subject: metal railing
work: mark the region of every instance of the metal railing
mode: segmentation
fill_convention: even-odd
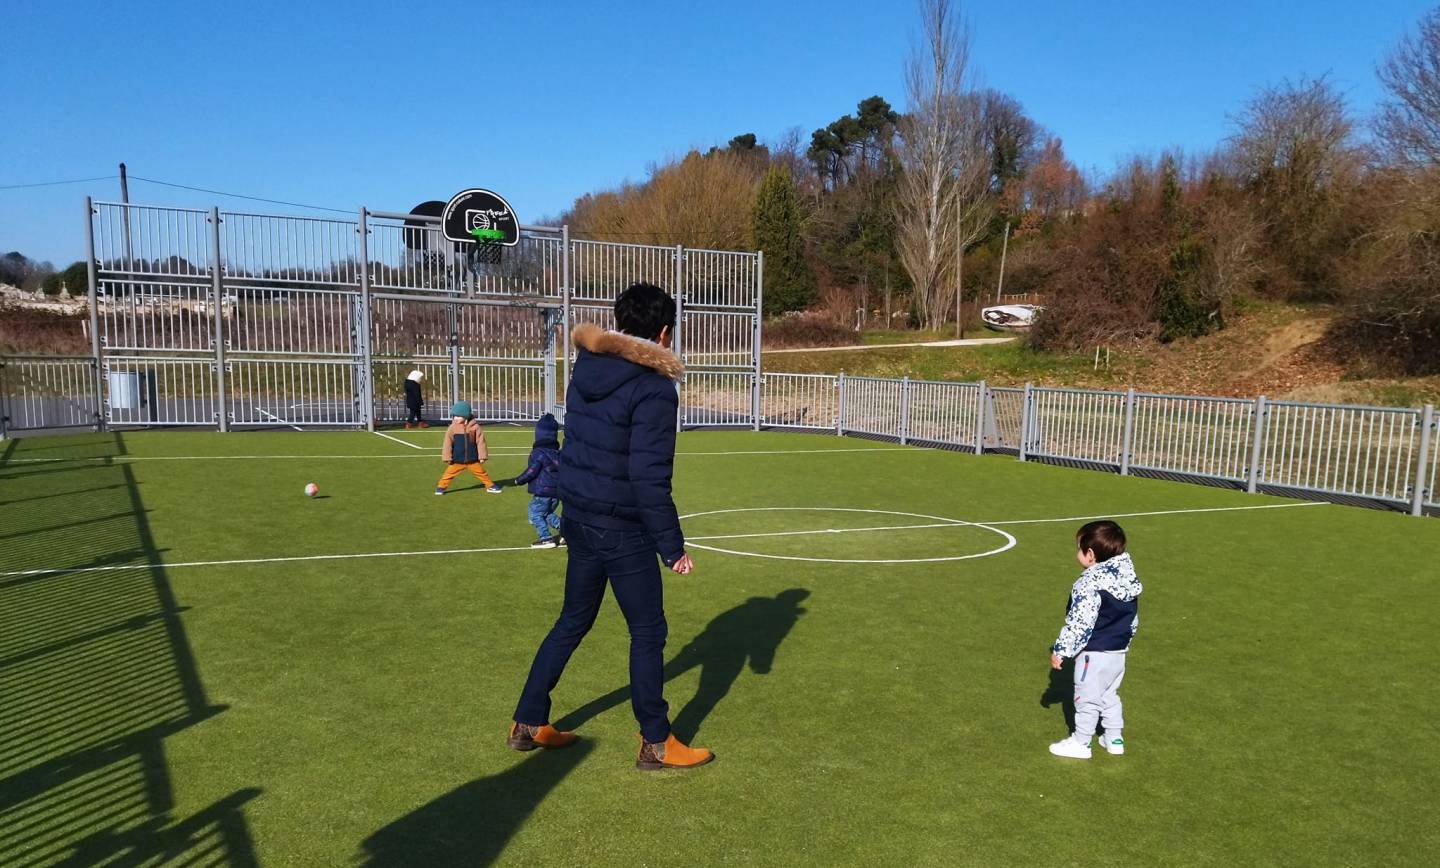
[[[761,425],[767,427],[831,431],[839,433],[840,408],[840,385],[843,378],[829,375],[787,374],[764,374],[761,378],[760,389]]]
[[[1440,421],[1431,405],[1419,410],[1212,397],[1032,387],[991,387],[984,383],[935,382],[850,376],[764,373],[756,391],[761,426],[877,436],[903,443],[945,445],[975,452],[1011,453],[1023,460],[1071,462],[1125,474],[1138,473],[1185,479],[1220,481],[1255,492],[1314,494],[1391,504],[1417,514],[1440,507]]]
[[[620,291],[636,281],[647,280],[675,291],[680,314],[673,345],[702,384],[753,383],[759,367],[759,317],[763,259],[761,254],[571,239],[567,227],[523,226],[516,246],[505,248],[498,262],[478,261],[473,248],[442,238],[438,217],[360,210],[352,220],[86,201],[86,237],[91,269],[91,332],[100,425],[215,425],[372,426],[401,419],[404,374],[420,367],[433,413],[466,396],[485,419],[528,419],[559,403],[568,371],[570,328],[579,321],[613,325],[612,306]],[[719,397],[694,405],[695,419],[729,417],[739,408],[708,409]],[[756,423],[758,397],[749,386],[748,424]]]
[[[51,429],[96,427],[101,413],[98,374],[94,360],[87,357],[35,356],[0,356],[0,437],[7,433]]]
[[[570,239],[566,228],[527,227],[499,267],[478,266],[436,232],[437,219],[362,210],[353,221],[87,202],[87,238],[92,266],[90,328],[94,353],[85,359],[29,356],[0,359],[0,423],[5,431],[115,425],[366,427],[403,418],[402,382],[411,369],[424,371],[432,418],[462,395],[488,420],[527,420],[557,403],[573,323],[612,324],[611,304],[620,290],[638,279],[676,288],[680,317],[673,344],[689,369],[681,385],[677,425],[799,429],[861,435],[1108,469],[1221,482],[1250,490],[1357,498],[1404,507],[1417,514],[1440,505],[1440,435],[1433,406],[1421,410],[1126,392],[759,372],[759,312],[763,295],[763,255]]]
[[[680,411],[682,427],[755,427],[754,405],[752,399],[754,377],[748,373],[705,371],[688,371],[685,376],[680,389]]]

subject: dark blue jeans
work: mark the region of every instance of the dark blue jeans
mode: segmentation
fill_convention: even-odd
[[[630,631],[630,683],[632,708],[646,742],[664,742],[670,731],[668,707],[663,697],[663,652],[668,630],[663,608],[663,593],[660,568],[653,539],[646,532],[605,529],[577,523],[562,516],[562,532],[569,544],[563,610],[537,652],[514,716],[516,722],[532,725],[550,723],[551,695],[575,649],[593,626],[609,582]]]

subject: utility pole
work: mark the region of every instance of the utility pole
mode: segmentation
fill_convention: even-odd
[[[126,271],[133,273],[134,269],[133,264],[131,232],[131,223],[129,207],[128,180],[126,163],[122,162],[119,165],[119,171],[122,205],[123,230],[124,236],[123,240],[126,266]]]
[[[1006,258],[1008,247],[1008,238],[1010,230],[1010,224],[1007,220],[1004,230],[1004,236],[1002,242],[1002,256],[998,281],[996,301],[997,305],[1001,303],[1001,295],[1003,291],[1003,282]]]
[[[958,196],[956,201],[957,221],[956,231],[957,235],[957,251],[956,300],[955,305],[956,327],[956,338],[963,338],[963,321],[962,317],[963,307],[963,255],[964,245],[963,232],[962,203]]]

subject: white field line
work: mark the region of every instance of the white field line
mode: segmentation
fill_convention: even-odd
[[[284,419],[257,406],[254,409],[258,412],[272,419],[288,426],[298,431],[303,431],[303,429],[298,426],[291,423]]]
[[[406,557],[508,552],[533,551],[529,546],[516,547],[480,548],[391,552],[380,552],[240,559],[123,565],[0,572],[0,577],[26,577],[93,572],[178,568],[208,566],[239,565],[318,561]]]
[[[402,459],[433,458],[440,450],[415,447],[427,454],[420,455],[399,454],[347,455],[333,454],[311,455],[202,455],[180,456],[108,456],[61,458],[25,458],[11,459],[0,464],[0,468],[12,465],[67,462],[203,461],[224,460],[349,459]],[[937,450],[879,447],[871,448],[794,450],[704,451],[677,451],[676,456],[778,455],[841,453],[882,452],[913,454],[944,454]],[[528,454],[530,447],[512,446],[490,447],[492,454],[508,457]]]
[[[425,447],[417,445],[393,436],[375,430],[373,433],[381,437],[417,450],[424,450]]]
[[[809,530],[795,531],[727,534],[700,536],[686,536],[686,541],[702,541],[748,539],[758,538],[869,532],[884,531],[897,531],[946,527],[970,527],[970,523],[955,521],[948,521],[939,523],[853,528]]]
[[[271,557],[187,562],[28,570],[0,572],[0,577],[26,577],[93,572],[177,568],[298,562],[430,556],[531,551],[528,546],[517,547],[479,548]],[[1107,517],[1103,516],[1078,516],[1063,518],[1012,520],[988,522],[970,522],[957,519],[935,524],[881,528],[862,528],[696,537],[688,538],[696,541],[769,536],[804,535],[828,533],[850,533],[883,530],[901,530],[934,527],[971,527],[976,526],[1067,522]],[[1156,511],[1126,514],[1110,514],[1109,518],[1151,516],[1324,506],[1328,503],[1302,503]],[[767,508],[753,508],[748,510],[727,510],[722,512],[763,511]],[[779,556],[762,556],[793,560],[826,560],[805,558],[783,558]],[[799,510],[813,508],[769,508]],[[732,554],[752,554],[726,551]]]
[[[744,539],[884,531],[899,531],[921,529],[1070,522],[1114,518],[1170,515],[1326,506],[1330,504],[1315,502],[1293,503],[1213,508],[1181,509],[1149,512],[1056,518],[989,521],[948,520],[936,523],[890,526],[772,532],[726,534],[686,537],[687,541],[706,541]],[[734,511],[775,511],[779,510],[812,511],[812,508],[767,508],[762,507]]]
[[[1099,520],[1121,518],[1206,513],[1298,508],[1331,506],[1324,502],[1300,502],[1295,503],[1270,504],[1232,507],[1200,508],[1082,516],[1059,518],[1010,520],[978,522],[984,524],[1007,525],[1052,523]]]

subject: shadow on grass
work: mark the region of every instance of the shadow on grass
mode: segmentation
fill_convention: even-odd
[[[0,464],[0,483],[11,497],[0,505],[0,526],[12,528],[0,556],[0,600],[0,863],[9,866],[72,864],[257,864],[243,808],[260,791],[241,789],[188,816],[178,816],[164,740],[225,710],[207,699],[130,464],[92,459],[125,455],[124,441],[119,434],[85,438],[72,453],[93,460],[68,462],[64,457],[44,472],[14,471]],[[5,458],[29,451],[11,444]]]
[[[1075,715],[1073,675],[1074,659],[1067,659],[1060,670],[1050,669],[1048,685],[1040,697],[1040,705],[1044,708],[1048,709],[1056,705],[1060,705],[1067,733],[1073,733],[1075,728]]]
[[[765,675],[771,670],[778,647],[805,611],[799,604],[811,594],[807,589],[795,588],[781,592],[774,597],[753,597],[717,616],[663,668],[666,682],[696,667],[701,667],[700,683],[695,695],[672,719],[672,729],[678,739],[692,741],[703,722],[730,690],[748,662],[752,672]],[[627,700],[630,694],[627,684],[591,701],[567,715],[555,725],[562,729],[572,729]]]
[[[390,866],[458,866],[487,865],[494,862],[515,832],[558,783],[594,749],[594,742],[583,738],[568,748],[555,751],[537,750],[503,772],[465,784],[377,831],[363,842],[363,865],[379,868]],[[577,864],[583,863],[583,854],[572,854]]]

